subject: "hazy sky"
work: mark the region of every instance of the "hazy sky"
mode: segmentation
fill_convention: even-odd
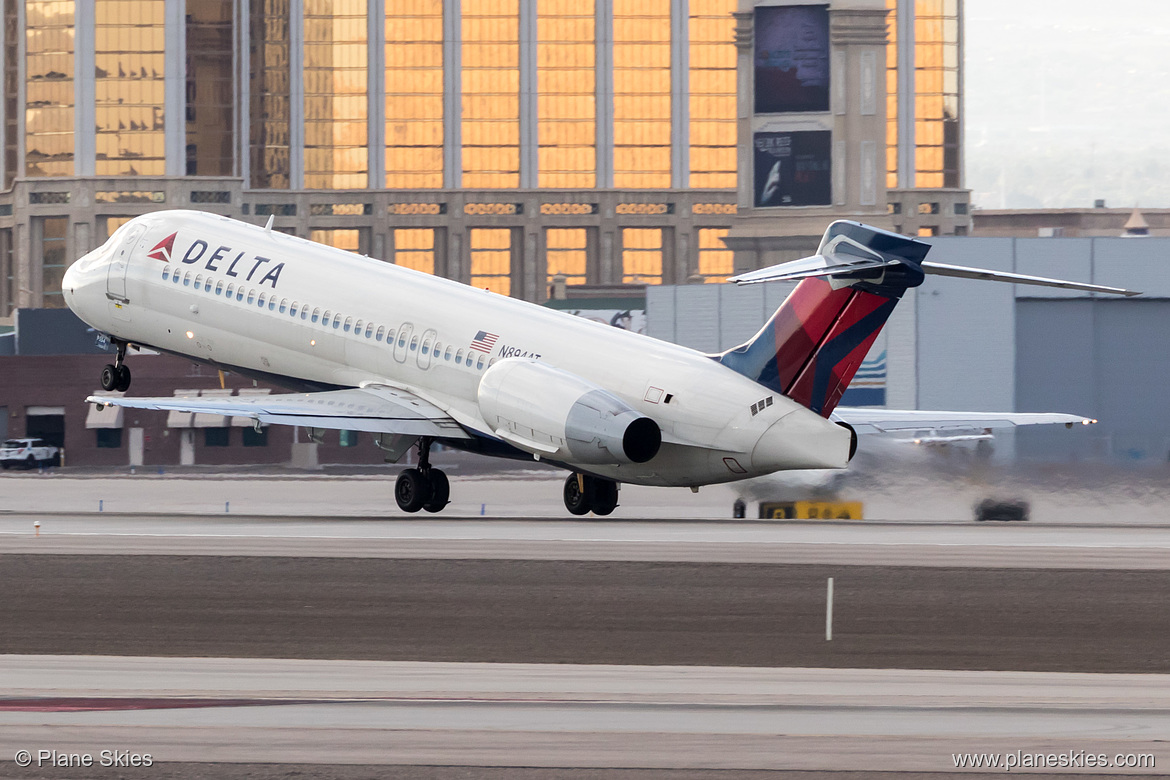
[[[1170,207],[1170,0],[967,0],[965,4],[966,59],[965,84],[966,180],[977,206],[986,208],[1090,206],[1095,198],[1105,198],[1110,206]]]

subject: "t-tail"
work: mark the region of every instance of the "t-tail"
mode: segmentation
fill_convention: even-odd
[[[1125,295],[1138,293],[1116,288],[928,262],[924,259],[932,246],[924,242],[853,221],[836,221],[827,228],[816,255],[733,277],[729,281],[744,284],[801,279],[800,283],[756,336],[746,343],[716,357],[722,364],[826,417],[830,417],[905,290],[921,285],[927,273]]]

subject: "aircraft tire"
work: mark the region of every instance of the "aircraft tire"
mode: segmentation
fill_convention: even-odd
[[[120,377],[120,373],[117,368],[112,364],[108,364],[103,367],[100,377],[100,385],[104,392],[114,391],[118,384]]]
[[[566,507],[571,514],[580,516],[589,513],[593,508],[594,478],[587,476],[583,476],[585,491],[581,492],[577,473],[571,473],[566,480],[563,493],[564,500]]]
[[[128,390],[130,386],[132,377],[128,366],[122,365],[116,369],[117,373],[116,390],[120,392],[124,392]]]
[[[410,513],[418,512],[431,498],[431,492],[430,485],[419,470],[414,468],[409,468],[400,473],[397,479],[395,487],[395,496],[397,504],[402,511]]]
[[[611,514],[618,505],[618,488],[617,483],[611,480],[598,479],[594,481],[594,493],[592,511],[599,516],[606,516]]]
[[[424,510],[431,513],[436,513],[442,510],[449,502],[450,488],[448,479],[443,471],[432,468],[428,473],[431,491],[431,498],[423,506]]]

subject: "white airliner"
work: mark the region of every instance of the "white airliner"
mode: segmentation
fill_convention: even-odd
[[[71,310],[117,345],[117,358],[101,374],[105,390],[129,388],[126,346],[150,347],[287,387],[295,393],[231,398],[90,396],[91,403],[251,418],[254,425],[304,425],[317,440],[324,429],[368,431],[393,461],[417,445],[420,465],[399,474],[394,493],[401,510],[439,512],[449,501],[448,479],[427,459],[433,442],[487,455],[548,461],[571,471],[564,488],[565,505],[572,514],[609,514],[617,506],[620,483],[697,488],[792,469],[846,468],[860,432],[966,430],[1026,424],[1093,422],[1073,415],[961,413],[835,408],[902,292],[934,273],[1134,295],[1114,288],[927,263],[928,244],[854,222],[834,222],[815,256],[736,277],[740,283],[804,279],[755,338],[723,354],[710,355],[270,230],[232,219],[194,211],[162,211],[133,219],[66,271],[62,291]]]

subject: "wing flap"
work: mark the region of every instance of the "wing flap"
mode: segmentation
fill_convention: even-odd
[[[438,407],[408,392],[383,386],[371,385],[364,388],[312,393],[224,397],[179,396],[130,398],[125,397],[91,396],[85,399],[91,403],[121,407],[250,418],[262,424],[295,425],[318,428],[467,439],[471,438],[458,423]]]
[[[858,407],[837,407],[832,419],[847,423],[859,434],[919,431],[970,431],[1031,425],[1043,425],[1062,424],[1068,426],[1094,424],[1096,420],[1075,415],[1059,413],[1027,413],[959,412],[919,410],[893,410]]]

